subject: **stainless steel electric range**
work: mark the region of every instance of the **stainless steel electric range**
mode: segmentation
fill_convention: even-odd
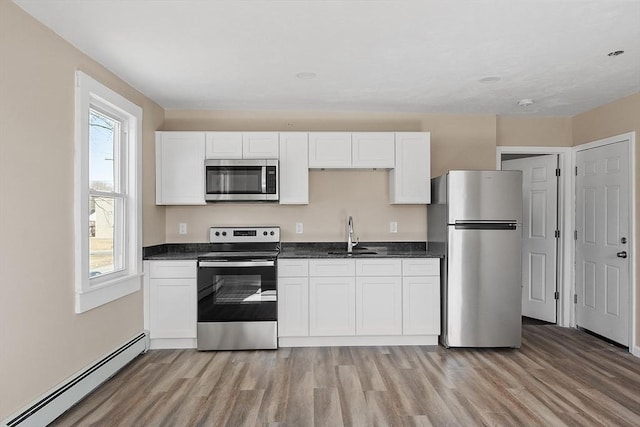
[[[210,240],[213,251],[198,258],[197,350],[226,350],[271,349],[277,348],[277,257],[280,247],[280,227],[264,227],[210,227]]]

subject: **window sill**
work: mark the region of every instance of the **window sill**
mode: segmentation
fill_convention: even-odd
[[[85,312],[104,304],[108,303],[142,289],[142,272],[119,277],[109,281],[103,282],[91,289],[80,291],[76,291],[75,304],[75,311],[77,314]]]

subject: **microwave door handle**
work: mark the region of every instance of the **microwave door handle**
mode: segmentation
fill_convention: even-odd
[[[262,194],[266,194],[267,192],[267,182],[266,184],[267,177],[266,179],[267,173],[267,167],[263,165],[261,169],[262,173],[261,185],[262,184],[261,190]]]

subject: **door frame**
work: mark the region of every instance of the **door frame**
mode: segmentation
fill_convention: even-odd
[[[574,275],[573,262],[574,258],[573,233],[574,226],[573,221],[574,210],[572,193],[573,183],[572,164],[573,160],[572,147],[513,146],[497,146],[496,151],[496,160],[497,170],[501,170],[502,154],[511,154],[552,155],[558,155],[561,174],[559,178],[558,199],[558,227],[560,231],[556,263],[557,267],[557,288],[559,295],[556,314],[557,324],[564,327],[575,326],[574,308],[572,302]]]
[[[618,135],[593,141],[585,144],[574,146],[572,152],[572,170],[574,171],[577,164],[576,159],[577,152],[609,145],[618,142],[629,141],[629,157],[630,161],[629,168],[629,233],[631,241],[629,248],[630,271],[629,272],[629,336],[629,351],[640,358],[640,348],[636,341],[636,324],[638,315],[637,311],[638,307],[636,303],[637,293],[637,273],[636,256],[638,248],[637,236],[636,232],[637,228],[636,219],[636,194],[637,186],[636,161],[635,132],[629,132]],[[575,230],[575,207],[576,197],[575,193],[576,185],[576,178],[575,173],[571,173],[573,191],[571,197],[574,212],[572,216],[572,229]],[[575,326],[575,305],[573,308],[571,320],[571,326]],[[575,279],[572,287],[575,294]],[[575,245],[572,252],[575,258]]]

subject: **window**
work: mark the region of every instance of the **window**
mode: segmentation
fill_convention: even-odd
[[[76,312],[81,313],[141,289],[141,231],[140,162],[142,109],[78,70],[76,75],[76,95],[75,118],[76,127],[75,168],[75,201],[76,255],[75,260]]]

